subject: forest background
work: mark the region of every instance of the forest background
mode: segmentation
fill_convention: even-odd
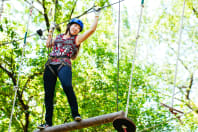
[[[79,110],[83,119],[96,116],[123,110],[126,110],[127,99],[129,87],[132,63],[133,59],[135,58],[133,77],[130,94],[128,117],[136,124],[138,132],[144,131],[161,132],[193,132],[198,131],[198,91],[197,87],[198,83],[198,21],[198,0],[189,0],[185,1],[185,8],[184,12],[180,53],[178,64],[177,76],[175,76],[181,21],[183,6],[184,1],[180,0],[160,0],[156,1],[152,0],[145,0],[138,39],[137,53],[134,57],[134,51],[137,40],[137,34],[141,5],[141,0],[132,1],[128,0],[124,0],[120,4],[116,4],[102,10],[97,31],[87,40],[82,45],[77,59],[72,61],[73,79],[73,84],[79,105]],[[0,127],[0,131],[8,131],[14,96],[18,78],[20,64],[22,64],[13,116],[12,121],[11,131],[26,132],[35,130],[38,124],[43,123],[44,99],[44,92],[42,75],[44,70],[44,66],[48,57],[48,50],[45,45],[46,38],[48,33],[46,29],[49,29],[50,23],[54,21],[55,4],[55,0],[34,0],[31,16],[28,23],[30,0],[1,0],[0,37]],[[58,0],[56,11],[56,24],[60,24],[59,29],[54,31],[54,36],[65,31],[66,22],[72,18],[81,14],[88,9],[92,7],[94,2],[101,7],[117,2],[116,0]],[[64,121],[71,122],[72,120],[68,103],[59,81],[56,83],[56,92],[54,100],[54,125],[62,124]],[[82,129],[76,131],[111,132],[115,131],[111,123],[104,125]],[[89,28],[92,22],[94,16],[93,12],[80,17],[85,25],[85,31]],[[172,103],[174,107],[184,113],[177,113],[178,118],[165,107],[160,104],[162,103],[171,106]],[[24,47],[23,37],[26,31],[28,32],[27,42]],[[42,38],[35,32],[40,29],[44,30]],[[21,59],[23,49],[25,48],[23,62]],[[173,97],[173,90],[175,86],[175,93]],[[118,59],[118,49],[119,51],[119,62]],[[26,28],[28,24],[28,30]]]

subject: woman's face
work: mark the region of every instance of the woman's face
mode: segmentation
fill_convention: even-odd
[[[80,31],[81,27],[77,24],[75,23],[71,25],[70,28],[70,33],[73,35],[77,35]]]

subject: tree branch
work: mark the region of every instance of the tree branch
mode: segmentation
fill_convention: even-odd
[[[198,11],[193,7],[192,9],[197,18],[198,18]]]
[[[22,97],[23,94],[19,92],[21,91],[17,90],[17,96],[20,103],[22,107],[22,110],[24,110],[25,118],[25,124],[23,130],[24,128],[24,132],[27,132],[28,131],[29,119],[29,107],[28,102],[26,105]]]
[[[47,13],[47,10],[45,6],[45,0],[42,0],[42,4],[44,12],[44,17],[46,24],[47,29],[49,32],[49,28],[50,26],[49,21]]]
[[[14,85],[16,85],[16,79],[13,73],[9,71],[4,67],[0,64],[0,68],[11,78]]]
[[[180,64],[181,63],[188,72],[191,73],[191,72],[188,67],[184,64],[183,59],[182,61],[179,57]],[[171,48],[169,44],[170,49],[176,54],[176,52],[172,47]]]
[[[42,2],[39,0],[37,0],[38,3],[42,5]]]
[[[78,0],[76,0],[71,11],[70,16],[70,20],[71,18],[76,6],[76,4]]]
[[[41,11],[35,7],[33,5],[33,8],[37,10],[40,14],[44,15],[42,11]],[[28,1],[26,0],[24,1],[30,5],[32,4]]]
[[[193,81],[193,74],[192,72],[190,79],[189,87],[186,89],[186,99],[189,100],[190,100],[190,97],[189,97],[191,89],[192,89]]]
[[[31,75],[29,75],[27,80],[24,86],[23,87],[23,92],[24,90],[27,86],[31,79],[33,79],[35,76],[42,75],[42,72],[36,72]]]

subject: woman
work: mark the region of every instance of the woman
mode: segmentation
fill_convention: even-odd
[[[52,47],[53,49],[51,53],[50,52],[50,57],[46,65],[43,78],[44,79],[45,99],[46,114],[45,115],[45,124],[42,124],[37,127],[40,128],[45,128],[52,125],[53,107],[53,103],[54,91],[56,83],[58,76],[61,83],[64,91],[68,99],[69,104],[71,109],[72,115],[75,121],[81,121],[81,119],[80,115],[78,111],[78,106],[75,94],[73,90],[72,83],[72,82],[71,59],[75,59],[78,53],[80,46],[81,43],[86,40],[89,36],[95,32],[98,23],[99,15],[99,10],[95,12],[95,16],[94,21],[90,29],[82,34],[83,35],[78,35],[83,29],[83,22],[77,18],[71,19],[67,26],[65,34],[61,34],[57,35],[56,39],[51,43],[52,38],[52,34],[54,27],[50,28],[49,34],[48,37],[46,44],[47,47]]]

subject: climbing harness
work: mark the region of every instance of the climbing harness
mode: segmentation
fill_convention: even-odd
[[[69,64],[64,62],[63,59],[64,58],[66,58],[71,59],[69,57],[65,56],[61,56],[57,57],[50,57],[47,62],[46,64],[46,68],[47,66],[54,75],[55,76],[57,76],[58,73],[63,66],[71,66]],[[59,59],[61,62],[62,63],[58,65],[60,66],[58,67],[56,72],[54,71],[50,64],[51,63],[53,59]]]
[[[58,71],[62,68],[62,67],[67,65],[71,67],[71,63],[70,59],[77,54],[77,52],[79,48],[79,46],[76,46],[75,40],[77,36],[73,36],[65,40],[66,39],[63,39],[64,34],[61,34],[57,36],[55,41],[54,42],[54,46],[52,51],[49,55],[48,53],[48,62],[46,64],[52,72],[53,74],[57,76]],[[58,64],[59,66],[56,72],[55,72],[51,66],[52,65],[56,65]]]

